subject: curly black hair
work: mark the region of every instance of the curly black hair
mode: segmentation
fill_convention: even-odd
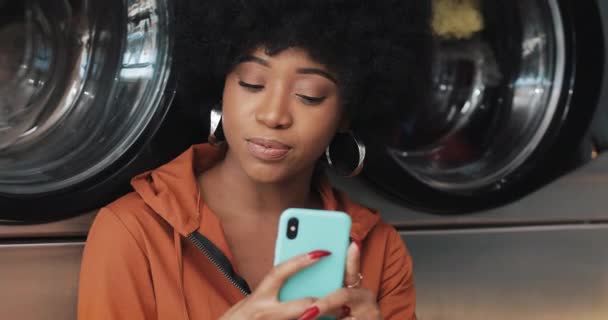
[[[177,62],[178,84],[178,94],[185,100],[206,111],[220,100],[226,75],[242,55],[247,54],[259,47],[263,47],[270,56],[290,47],[304,48],[312,58],[337,74],[339,91],[353,130],[363,137],[369,134],[390,134],[389,129],[413,109],[427,105],[431,72],[432,37],[430,29],[431,1],[422,0],[176,0],[176,31],[175,58]]]

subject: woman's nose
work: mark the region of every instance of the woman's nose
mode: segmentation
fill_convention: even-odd
[[[261,123],[270,128],[277,129],[284,129],[289,127],[293,124],[293,119],[289,104],[287,95],[279,94],[269,94],[268,98],[263,100],[261,104],[257,109],[256,114],[256,120]]]

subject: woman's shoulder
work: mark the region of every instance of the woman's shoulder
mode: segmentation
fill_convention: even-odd
[[[134,191],[128,193],[109,203],[105,207],[115,212],[129,212],[133,214],[152,213],[153,211],[145,202],[141,195]]]
[[[159,232],[166,233],[170,230],[168,224],[150,207],[144,201],[137,193],[132,192],[123,196],[102,208],[98,212],[94,222],[93,227],[97,227],[95,231],[111,234],[121,232],[120,228],[131,235],[138,243],[142,243],[151,238],[149,234]],[[115,223],[108,223],[103,221],[113,220]],[[117,229],[116,225],[122,226]]]
[[[380,219],[376,226],[371,230],[368,236],[370,243],[375,242],[377,246],[381,246],[384,250],[385,254],[389,256],[397,254],[405,256],[409,258],[409,253],[402,235],[398,232],[394,226]]]
[[[145,202],[140,195],[135,192],[131,192],[117,199],[104,207],[106,210],[111,212],[127,224],[137,223],[138,224],[145,224],[156,220],[154,216],[158,216],[154,210],[148,205]]]
[[[394,227],[383,219],[380,211],[376,209],[370,208],[351,199],[347,193],[338,190],[334,190],[340,208],[349,213],[349,214],[353,220],[353,226],[355,233],[359,234],[361,239],[368,243],[373,241],[377,245],[381,244],[385,245],[389,244],[393,245],[398,242],[403,243],[400,235]]]

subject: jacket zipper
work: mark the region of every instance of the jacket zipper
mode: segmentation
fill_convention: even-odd
[[[198,237],[194,232],[187,237],[208,259],[212,264],[216,266],[219,271],[243,294],[246,296],[250,295],[251,292],[249,288],[244,286],[240,284],[238,280],[233,276],[234,272],[227,271],[232,269],[231,266],[224,266],[222,262],[221,264],[218,260],[208,247],[199,237],[200,237],[209,242],[209,245],[214,245],[208,241],[204,236],[199,234]],[[241,283],[245,280],[240,279]],[[220,249],[214,248],[218,251]]]

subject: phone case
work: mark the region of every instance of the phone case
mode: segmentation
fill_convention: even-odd
[[[351,224],[350,216],[344,212],[336,211],[291,208],[284,211],[280,217],[275,252],[274,264],[276,265],[294,256],[316,250],[329,250],[331,255],[323,258],[313,265],[299,272],[288,279],[280,290],[279,295],[279,301],[287,301],[307,297],[323,297],[342,287],[346,260],[346,253],[349,243]],[[297,218],[299,222],[297,229],[297,235],[293,240],[287,237],[288,221],[292,218]]]

